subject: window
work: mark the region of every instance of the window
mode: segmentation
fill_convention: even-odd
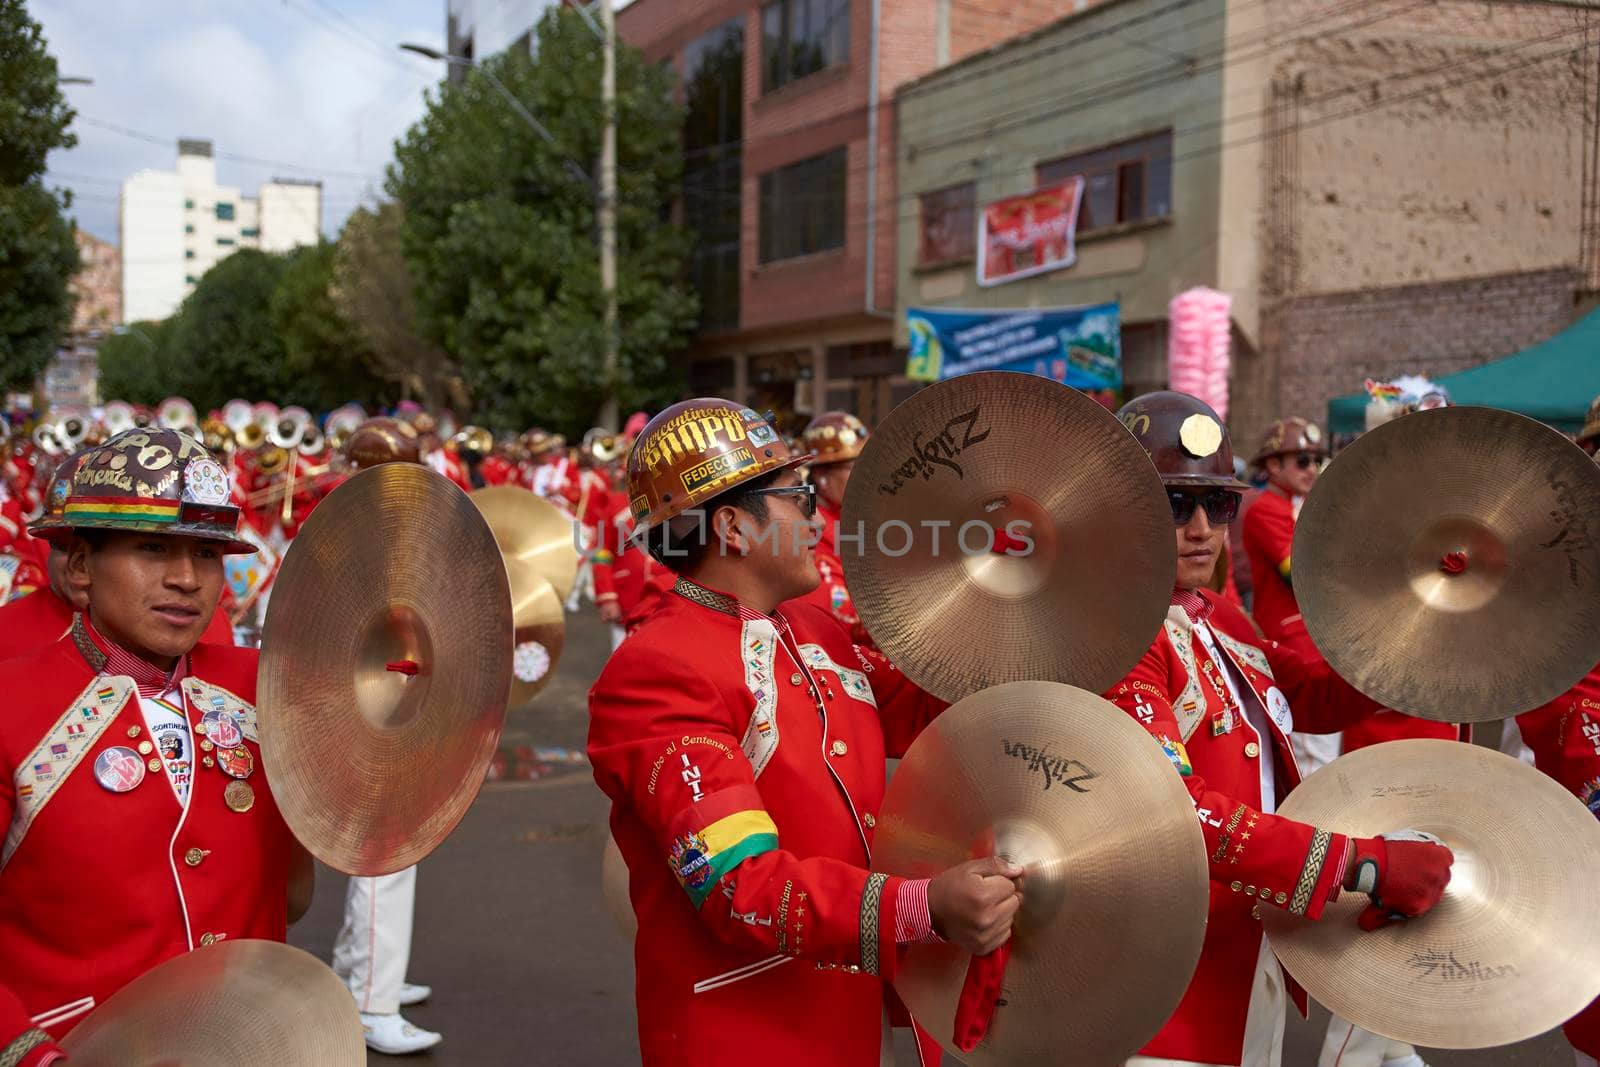
[[[846,149],[842,147],[831,152],[792,164],[764,174],[760,179],[760,261],[767,263],[844,247],[846,214]]]
[[[696,237],[689,264],[689,277],[700,296],[700,327],[705,330],[736,328],[740,315],[740,269],[743,89],[745,21],[740,15],[705,33],[684,47],[682,63],[686,117],[684,127],[683,218]]]
[[[186,210],[193,210],[195,207],[195,203],[193,199],[185,199],[184,205]]]
[[[253,228],[242,228],[240,231],[241,236],[244,237],[254,238],[259,236],[259,229],[251,227]]]
[[[186,275],[185,278],[186,283],[192,285],[197,283],[197,278],[192,275]]]
[[[195,233],[193,224],[185,224],[185,234],[191,234]]]
[[[232,203],[218,202],[215,207],[215,215],[218,220],[232,221],[235,217],[235,209]]]
[[[190,249],[185,251],[184,255],[186,259],[194,259],[196,254],[194,250]]]
[[[217,245],[222,246],[231,246],[235,244],[235,240],[233,238],[223,237],[218,237],[216,240]]]
[[[918,258],[919,265],[932,265],[970,260],[974,256],[976,243],[975,198],[975,184],[969,182],[920,195],[920,240]]]
[[[848,55],[849,0],[774,0],[762,9],[763,91],[768,92],[813,73],[846,62]]]
[[[1036,169],[1040,186],[1063,182],[1076,175],[1085,177],[1084,199],[1078,221],[1079,233],[1124,223],[1169,216],[1171,211],[1172,134],[1171,130],[1089,152],[1066,157],[1042,164]]]

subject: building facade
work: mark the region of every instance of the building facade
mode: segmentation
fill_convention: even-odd
[[[636,0],[616,16],[619,36],[654,61],[672,63],[678,72],[687,111],[683,219],[698,238],[691,273],[702,300],[702,324],[687,356],[691,392],[732,397],[775,414],[785,429],[795,430],[817,411],[840,407],[873,422],[915,387],[904,376],[905,354],[895,343],[897,182],[895,92],[908,81],[1084,6],[1081,0],[1030,0],[994,6],[946,0]]]
[[[161,319],[171,314],[210,267],[242,246],[280,252],[319,241],[320,234],[321,182],[278,179],[261,184],[257,197],[244,197],[237,187],[218,186],[211,142],[202,140],[180,140],[176,171],[140,171],[123,182],[119,215],[120,244],[123,260],[123,313],[127,322]]]
[[[75,235],[81,266],[69,284],[76,301],[69,333],[43,376],[41,390],[47,411],[86,410],[98,403],[97,387],[98,373],[97,353],[100,342],[122,322],[121,258],[118,248],[79,229]]]
[[[1583,6],[1558,0],[1514,0],[1488,5],[1452,0],[1378,0],[1356,7],[1331,0],[1195,0],[1114,0],[904,86],[896,98],[899,138],[897,330],[903,343],[906,306],[1041,307],[1121,300],[1125,386],[1129,393],[1166,385],[1167,303],[1196,284],[1223,290],[1233,297],[1232,423],[1241,440],[1253,440],[1271,419],[1292,413],[1323,420],[1329,398],[1359,389],[1365,377],[1450,373],[1542,340],[1569,324],[1596,260],[1595,137],[1598,50],[1588,41]],[[974,265],[977,214],[985,203],[1076,175],[1087,181],[1074,266],[991,288],[977,286]]]

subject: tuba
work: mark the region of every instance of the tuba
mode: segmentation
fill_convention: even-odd
[[[41,422],[35,426],[32,435],[33,444],[44,454],[54,457],[63,456],[67,451],[57,437],[55,426],[49,423]]]
[[[297,448],[301,454],[307,457],[314,457],[323,453],[327,446],[326,437],[313,421],[307,424]]]
[[[198,436],[199,423],[194,406],[187,400],[180,397],[170,397],[161,403],[157,411],[156,422],[161,427],[181,431],[193,436]]]
[[[255,414],[252,406],[248,401],[238,398],[227,401],[222,409],[221,418],[233,435],[237,436],[243,432],[245,428],[255,421]]]
[[[105,405],[102,420],[108,435],[112,436],[136,428],[136,414],[134,406],[124,401],[114,400]]]
[[[602,427],[594,427],[584,435],[582,447],[593,459],[603,464],[616,460],[624,450],[622,439],[615,432]]]
[[[293,406],[282,409],[266,430],[266,443],[288,452],[299,448],[313,424],[309,413],[303,408]]]
[[[82,447],[89,435],[90,424],[87,419],[79,415],[64,415],[54,426],[54,437],[65,453],[75,452]]]
[[[208,417],[202,424],[201,429],[202,443],[207,450],[217,456],[225,456],[231,453],[235,447],[236,441],[234,432],[227,422],[218,417]]]

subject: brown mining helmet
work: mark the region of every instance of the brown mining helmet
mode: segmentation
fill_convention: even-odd
[[[1227,429],[1210,406],[1193,396],[1173,391],[1157,391],[1136,397],[1118,410],[1117,416],[1142,445],[1156,467],[1164,485],[1171,487],[1222,487],[1242,490],[1250,488],[1235,476],[1232,449]]]

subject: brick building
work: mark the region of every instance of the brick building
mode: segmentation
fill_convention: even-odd
[[[1084,6],[1084,0],[1017,0],[1003,5],[954,0],[636,0],[616,16],[619,36],[654,61],[671,61],[679,72],[687,108],[683,218],[698,236],[692,272],[703,303],[702,327],[687,356],[691,391],[727,395],[776,412],[787,429],[796,429],[812,412],[837,406],[875,421],[912,388],[903,377],[904,353],[894,344],[896,188],[894,92],[908,81]]]
[[[121,255],[118,248],[79,229],[74,232],[81,266],[69,283],[76,301],[69,334],[44,374],[41,391],[47,410],[86,409],[98,403],[97,389],[98,373],[97,352],[101,341],[122,323]]]
[[[1563,0],[1373,0],[1356,6],[1331,0],[1113,0],[902,87],[898,95],[900,305],[1042,306],[1122,300],[1125,381],[1131,391],[1165,384],[1166,304],[1178,291],[1205,284],[1233,296],[1234,359],[1230,421],[1245,442],[1281,413],[1324,419],[1329,398],[1359,389],[1364,377],[1456,371],[1545,339],[1572,321],[1581,294],[1593,288],[1600,219],[1595,192],[1600,11]],[[971,261],[977,206],[1075,173],[1085,174],[1089,189],[1075,266],[991,289],[976,286]]]

